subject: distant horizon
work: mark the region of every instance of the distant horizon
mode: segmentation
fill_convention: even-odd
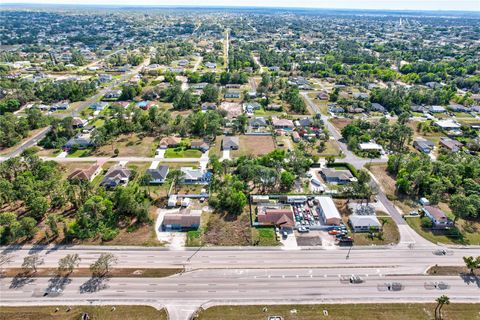
[[[15,0],[5,3],[0,3],[0,7],[17,6],[71,6],[86,7],[90,6],[119,7],[147,7],[170,8],[220,8],[285,9],[315,9],[338,10],[360,10],[383,11],[413,11],[448,12],[467,12],[480,13],[480,2],[476,0],[460,0],[455,2],[444,0],[431,0],[423,1],[407,0],[403,1],[387,0],[381,2],[376,0],[358,1],[348,0],[326,1],[309,1],[301,0],[295,1],[295,5],[291,5],[289,0],[264,0],[261,6],[255,0],[204,0],[202,4],[194,3],[197,1],[191,0],[167,0],[160,4],[153,0],[141,0],[135,3],[128,0],[123,3],[114,2],[114,0],[102,0],[98,1],[90,0],[86,0],[80,4],[70,0],[51,0],[47,1],[39,0],[30,0],[26,1],[20,0]]]

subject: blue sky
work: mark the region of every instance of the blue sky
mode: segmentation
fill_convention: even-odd
[[[451,10],[474,11],[480,11],[480,0],[362,0],[285,0],[264,0],[260,1],[256,0],[164,0],[162,1],[148,0],[83,0],[80,2],[77,0],[4,0],[3,3],[44,3],[67,4],[101,4],[124,5],[166,5],[170,6],[181,5],[210,6],[254,6],[277,7],[299,7],[322,8],[376,9],[401,10]]]

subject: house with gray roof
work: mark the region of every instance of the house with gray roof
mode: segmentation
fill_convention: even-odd
[[[222,141],[222,150],[238,150],[239,148],[239,137],[237,136],[225,136]]]
[[[159,184],[164,183],[167,177],[169,170],[168,166],[159,166],[158,168],[154,169],[147,169],[146,174],[150,176],[150,180],[149,183],[152,184]]]

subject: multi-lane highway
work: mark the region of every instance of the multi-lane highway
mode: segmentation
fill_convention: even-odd
[[[421,264],[427,264],[428,260],[457,263],[459,256],[456,251],[439,259],[429,251],[411,252],[413,256],[400,265],[402,258],[389,262],[385,254],[388,250],[367,253],[373,255],[369,258],[371,266],[352,267],[363,264],[368,265],[367,257],[353,253],[348,261],[340,250],[332,256],[331,251],[300,251],[289,253],[282,251],[207,251],[192,257],[192,252],[153,251],[147,252],[141,252],[130,251],[119,253],[123,265],[148,265],[155,260],[160,265],[171,265],[183,262],[206,268],[192,270],[166,278],[119,278],[101,279],[79,278],[65,279],[51,278],[33,278],[24,282],[8,278],[0,279],[1,303],[7,305],[112,304],[147,304],[168,309],[171,319],[188,319],[199,306],[222,304],[244,304],[354,302],[431,302],[442,294],[447,294],[453,301],[480,303],[479,283],[475,279],[456,276],[429,276],[415,273]],[[92,260],[101,250],[79,251],[85,260]],[[317,265],[337,265],[337,267],[292,267],[299,263],[316,264],[311,260],[317,260]],[[363,283],[351,284],[347,279],[354,274],[362,278]],[[401,284],[398,290],[394,289],[393,283]],[[386,265],[376,267],[377,260]],[[401,254],[401,250],[390,250]],[[242,264],[251,266],[243,269]],[[54,259],[49,259],[48,264],[52,263]]]

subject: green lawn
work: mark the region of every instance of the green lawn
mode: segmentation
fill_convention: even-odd
[[[68,154],[67,157],[68,158],[86,157],[90,156],[90,155],[92,151],[89,149],[85,149],[83,150],[77,150],[73,152]]]
[[[434,231],[425,229],[421,227],[421,221],[420,217],[407,217],[406,222],[419,234],[426,239],[434,243],[453,244],[459,244],[480,245],[480,233],[478,229],[480,223],[476,222],[472,223],[467,222],[463,220],[459,220],[456,224],[460,233],[460,237],[453,233],[449,234],[448,231]]]
[[[202,310],[192,319],[201,320],[228,320],[239,319],[240,314],[242,320],[251,320],[268,319],[268,316],[281,316],[283,320],[365,320],[369,319],[374,320],[429,320],[433,319],[434,312],[436,305],[434,302],[427,304],[333,304],[311,305],[280,305],[232,306],[217,306]],[[478,304],[465,304],[453,303],[442,308],[442,315],[444,320],[465,319],[479,319],[478,308]],[[324,316],[324,310],[328,311],[328,316]],[[263,311],[265,306],[268,311]]]
[[[282,111],[266,110],[262,108],[258,110],[256,110],[254,111],[254,115],[257,116],[266,116],[264,117],[273,116],[278,116],[285,112]]]
[[[252,241],[253,245],[264,246],[275,246],[279,245],[279,243],[276,236],[274,228],[252,228]]]
[[[188,231],[187,234],[186,246],[189,247],[200,247],[202,244],[202,238],[203,232],[199,230],[195,230],[197,231]]]
[[[136,306],[119,305],[115,306],[116,310],[114,312],[111,306],[74,306],[67,312],[67,306],[53,306],[41,307],[37,306],[31,307],[2,307],[0,310],[0,319],[19,320],[53,320],[57,319],[66,320],[74,320],[81,319],[82,313],[88,313],[91,319],[114,320],[114,319],[131,320],[145,320],[149,319],[168,320],[167,312],[163,309],[159,310],[149,306]],[[60,310],[56,312],[56,307]]]
[[[200,158],[202,154],[203,153],[199,150],[191,149],[182,150],[181,148],[168,148],[165,153],[165,158]]]

